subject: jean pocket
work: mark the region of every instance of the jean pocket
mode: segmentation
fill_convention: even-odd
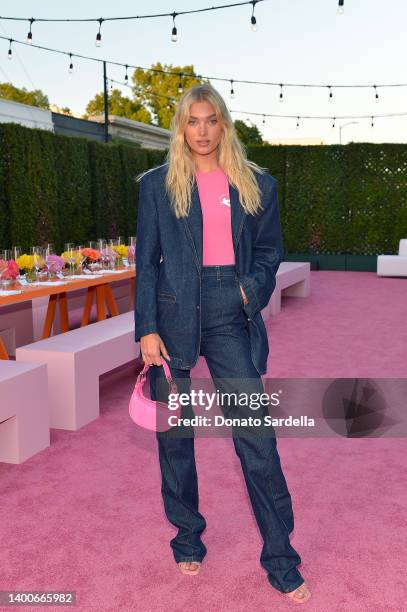
[[[239,296],[239,299],[241,307],[243,308],[244,304],[244,302],[242,294],[240,287],[240,284],[238,279],[236,277],[236,285]]]
[[[157,300],[160,301],[166,301],[174,303],[176,302],[176,296],[171,294],[162,292],[158,292],[157,295]]]

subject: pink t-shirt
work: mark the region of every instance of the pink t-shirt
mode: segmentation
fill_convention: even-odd
[[[224,265],[235,264],[235,258],[233,246],[231,226],[231,211],[230,204],[229,185],[227,176],[222,169],[219,167],[209,172],[196,172],[195,175],[201,204],[203,223],[203,265]]]

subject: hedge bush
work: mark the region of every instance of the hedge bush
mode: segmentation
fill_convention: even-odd
[[[99,238],[136,235],[138,186],[134,178],[139,172],[163,163],[166,152],[133,147],[123,143],[100,143],[83,138],[57,135],[43,130],[27,128],[18,124],[0,124],[0,249],[17,245],[27,250],[30,246],[52,242],[60,252],[66,242],[82,243]],[[248,157],[268,170],[278,181],[280,211],[286,253],[302,253],[371,255],[397,252],[399,239],[407,236],[407,144],[352,143],[347,145],[293,146],[252,146],[247,148]]]

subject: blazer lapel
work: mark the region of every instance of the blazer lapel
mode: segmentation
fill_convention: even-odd
[[[191,205],[188,217],[182,217],[185,231],[190,243],[195,261],[199,274],[201,273],[203,256],[203,221],[201,204],[196,180],[194,179],[191,196]],[[236,258],[238,245],[246,215],[244,210],[240,203],[238,191],[229,182],[232,236],[233,244]]]

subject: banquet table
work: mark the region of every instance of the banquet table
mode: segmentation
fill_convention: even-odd
[[[7,287],[7,292],[0,291],[0,308],[6,306],[49,296],[47,310],[44,322],[42,335],[43,339],[50,337],[57,307],[59,307],[61,326],[61,334],[69,330],[68,309],[67,300],[70,293],[82,289],[87,289],[86,298],[80,326],[88,326],[93,302],[96,298],[97,322],[106,319],[107,309],[112,317],[119,314],[112,290],[111,284],[120,280],[130,279],[131,298],[134,303],[135,273],[135,268],[126,267],[110,271],[104,270],[100,274],[82,275],[72,278],[68,276],[45,282],[40,280],[38,284],[21,285],[18,281]],[[0,336],[0,359],[8,359],[9,357],[3,342]],[[6,294],[10,292],[18,291],[18,293]]]

